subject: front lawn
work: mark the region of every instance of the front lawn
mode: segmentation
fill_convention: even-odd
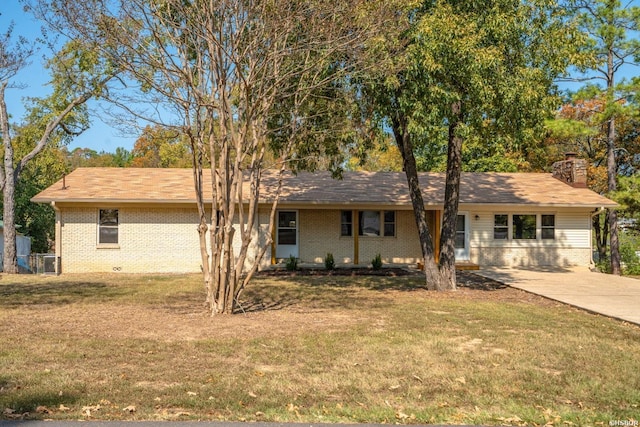
[[[242,296],[242,314],[211,318],[204,311],[201,276],[84,275],[0,277],[0,288],[0,418],[122,420],[245,420],[249,421],[429,423],[512,425],[609,425],[609,421],[638,419],[640,396],[640,328],[569,307],[509,288],[468,289],[439,294],[422,289],[418,277],[314,276],[258,277]]]

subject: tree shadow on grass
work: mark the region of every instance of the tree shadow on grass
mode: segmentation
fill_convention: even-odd
[[[110,286],[106,283],[94,282],[60,281],[55,282],[30,284],[20,283],[4,284],[0,286],[0,307],[9,308],[17,308],[26,305],[64,305],[87,301],[108,301],[122,296],[126,294],[126,290]]]
[[[21,387],[7,375],[0,375],[0,408],[2,408],[2,412],[0,412],[0,420],[14,420],[37,419],[47,418],[53,412],[58,411],[61,405],[67,406],[73,404],[78,401],[80,394],[76,392],[69,392],[68,390],[63,394],[59,392],[43,392]]]
[[[327,274],[299,274],[287,272],[279,276],[272,274],[265,276],[271,280],[259,281],[245,290],[238,312],[249,312],[273,310],[280,310],[300,304],[310,308],[338,308],[351,309],[376,308],[388,305],[390,296],[387,292],[423,292],[427,290],[422,272],[401,275]],[[496,291],[508,287],[503,283],[465,271],[457,271],[457,279],[459,288],[483,291]],[[376,291],[374,293],[361,291]]]

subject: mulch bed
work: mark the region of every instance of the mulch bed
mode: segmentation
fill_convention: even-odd
[[[422,271],[408,268],[392,267],[385,267],[379,270],[374,270],[371,268],[348,268],[340,267],[333,270],[328,270],[321,268],[306,268],[302,267],[294,271],[290,271],[283,268],[278,268],[260,271],[255,275],[258,277],[286,277],[309,276],[373,276],[392,277],[413,276],[415,277],[423,275]],[[478,275],[470,271],[457,271],[456,275],[458,287],[480,290],[494,290],[503,289],[507,287],[504,283]]]

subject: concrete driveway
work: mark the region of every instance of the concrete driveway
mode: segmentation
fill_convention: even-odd
[[[591,271],[586,267],[574,268],[490,268],[483,268],[475,273],[497,280],[510,286],[536,294],[593,312],[640,325],[640,279],[616,276]]]

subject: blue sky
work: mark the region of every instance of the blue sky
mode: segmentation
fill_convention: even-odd
[[[100,151],[114,152],[117,147],[125,147],[128,151],[132,149],[139,131],[134,130],[128,135],[122,135],[123,131],[105,123],[100,118],[101,112],[96,104],[90,102],[92,124],[90,129],[74,139],[68,148],[85,147]],[[14,81],[27,87],[19,89],[8,89],[5,94],[9,114],[13,117],[14,123],[23,117],[24,110],[22,101],[23,97],[37,97],[46,95],[51,90],[47,85],[48,77],[43,68],[41,55],[34,55],[31,65],[21,71]],[[40,24],[29,14],[24,12],[19,0],[0,0],[0,34],[4,34],[10,22],[14,22],[14,37],[21,35],[31,39],[37,37],[40,33]],[[619,74],[618,78],[636,76],[640,74],[640,68],[631,66],[624,69],[624,73]],[[582,84],[563,83],[560,87],[575,90]],[[630,3],[637,3],[634,0]]]
[[[25,87],[19,89],[15,88],[6,90],[5,96],[8,112],[12,116],[12,120],[15,124],[23,117],[24,109],[22,101],[23,97],[40,97],[52,91],[47,85],[48,75],[44,72],[42,56],[46,52],[42,51],[32,57],[31,65],[20,72],[13,81]],[[70,150],[77,147],[86,147],[98,151],[115,152],[116,147],[125,147],[128,151],[132,149],[138,134],[123,136],[122,132],[105,123],[99,119],[100,112],[95,103],[89,103],[90,110],[95,113],[91,115],[91,128],[73,140],[69,147]],[[0,34],[4,34],[10,23],[14,21],[13,39],[20,35],[31,39],[40,35],[40,25],[30,14],[23,11],[23,7],[18,0],[0,0]]]

